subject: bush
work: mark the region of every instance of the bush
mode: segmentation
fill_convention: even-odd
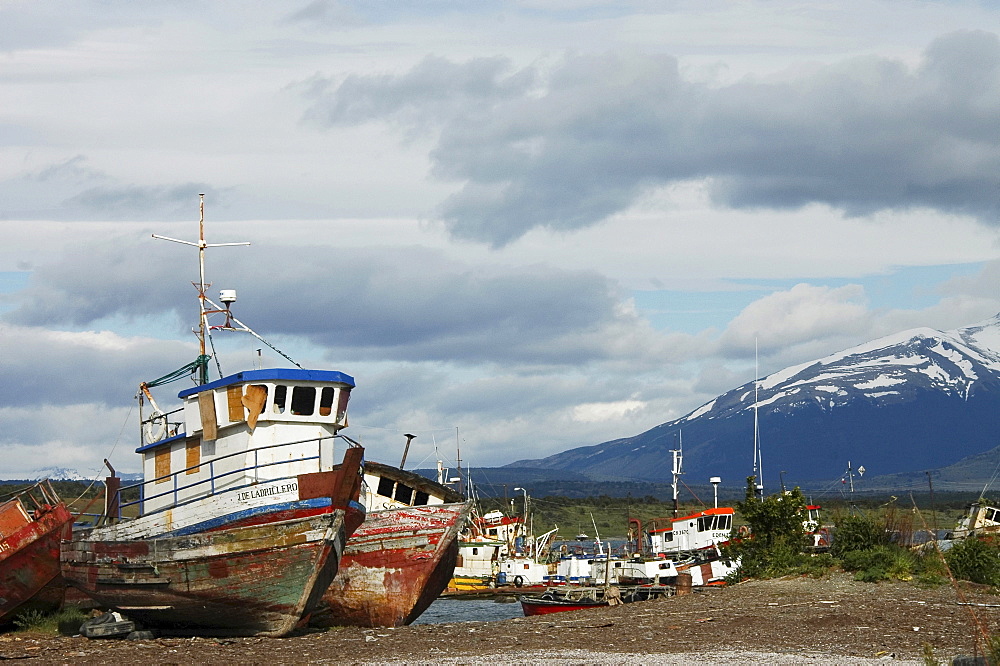
[[[830,551],[834,557],[841,558],[847,553],[872,550],[889,544],[889,533],[881,522],[867,516],[859,514],[848,514],[835,519],[835,529]]]
[[[746,500],[737,504],[737,508],[744,518],[750,530],[750,537],[741,537],[735,530],[725,551],[727,556],[740,562],[739,569],[729,577],[730,582],[747,577],[766,578],[795,573],[818,575],[827,560],[818,560],[802,552],[809,543],[809,537],[803,529],[803,517],[806,513],[806,502],[799,488],[784,493],[771,495],[763,499],[756,498],[754,476],[747,479]]]
[[[859,550],[847,552],[842,555],[841,564],[845,571],[855,571],[855,579],[860,581],[873,582],[892,579],[903,580],[911,580],[915,571],[919,569],[920,561],[912,552],[895,545],[883,545],[867,550]]]
[[[20,613],[13,619],[13,623],[19,631],[27,631],[38,630],[43,624],[47,618],[46,614],[38,610],[31,610]]]
[[[954,577],[976,583],[1000,586],[1000,549],[996,544],[975,538],[968,538],[957,542],[945,553],[945,557]]]

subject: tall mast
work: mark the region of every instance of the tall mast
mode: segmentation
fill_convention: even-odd
[[[753,468],[757,490],[763,500],[764,494],[761,449],[759,439],[758,400],[759,375],[758,352],[757,338],[755,336],[755,363],[754,396],[754,453]]]
[[[207,356],[206,340],[209,329],[208,316],[211,312],[218,312],[218,309],[209,310],[206,305],[207,301],[206,292],[210,284],[205,283],[205,248],[212,247],[250,245],[250,242],[220,243],[208,244],[205,239],[204,216],[204,193],[200,193],[199,239],[197,243],[153,234],[151,237],[197,247],[199,251],[199,283],[193,283],[198,292],[199,304],[199,325],[195,332],[199,341],[199,352],[202,357]],[[207,363],[200,365],[199,384],[204,384],[208,382],[208,371]]]
[[[201,356],[205,356],[207,351],[206,346],[206,333],[208,329],[206,301],[205,293],[209,285],[205,284],[205,249],[206,245],[204,223],[204,193],[199,193],[199,239],[198,243],[199,259],[199,284],[195,285],[199,295],[199,322],[198,337]],[[199,383],[204,384],[208,382],[208,369],[207,364],[201,364]]]
[[[673,503],[673,517],[676,518],[678,513],[678,484],[680,476],[682,473],[682,462],[683,458],[682,445],[682,431],[678,431],[678,449],[671,450],[672,456],[672,479]]]

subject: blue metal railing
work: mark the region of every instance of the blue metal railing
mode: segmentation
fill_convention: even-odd
[[[323,443],[327,440],[343,439],[351,445],[357,445],[350,439],[340,434],[252,448],[229,454],[179,470],[170,474],[139,483],[121,487],[117,493],[119,502],[117,518],[121,518],[123,508],[138,505],[140,515],[147,515],[178,507],[217,494],[217,480],[250,471],[254,471],[278,465],[293,464],[316,460],[317,471],[322,471],[321,455]],[[315,455],[304,455],[291,460],[283,460],[260,463],[260,452],[315,442],[316,450]],[[252,453],[254,457],[254,464],[216,474],[215,470],[217,463],[241,456],[246,456]],[[207,465],[209,469],[209,477],[183,485],[179,480],[181,475],[187,474],[191,470],[197,470]],[[143,510],[145,502],[168,496],[173,494],[173,503],[147,513]],[[181,502],[178,493],[207,484],[206,492],[192,496]],[[172,479],[172,488],[147,496],[147,488]],[[139,499],[129,502],[122,502],[122,492],[139,488]],[[236,486],[226,486],[225,493],[256,485],[256,480]],[[267,478],[267,482],[296,478],[298,474],[286,476]]]

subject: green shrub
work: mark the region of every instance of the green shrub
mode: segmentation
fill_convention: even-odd
[[[70,606],[60,611],[48,614],[37,610],[27,611],[18,615],[13,622],[18,631],[27,632],[50,633],[59,633],[69,635],[73,635],[79,632],[80,625],[87,619],[87,615],[77,607]]]
[[[846,553],[871,550],[889,544],[889,534],[883,523],[871,517],[859,514],[848,514],[835,519],[835,530],[830,551],[835,558],[842,558]]]
[[[969,538],[956,542],[945,554],[945,559],[953,574],[956,578],[982,584],[1000,586],[1000,549],[995,544],[975,538]]]
[[[41,611],[37,610],[30,610],[21,613],[14,618],[13,623],[19,631],[29,631],[38,630],[47,619],[47,615]]]
[[[750,530],[750,536],[742,537],[734,531],[725,552],[727,556],[740,562],[739,569],[728,578],[731,583],[747,577],[767,578],[796,573],[814,575],[822,575],[824,559],[819,562],[803,551],[809,543],[809,537],[803,529],[803,517],[806,513],[806,502],[799,488],[784,493],[771,495],[761,499],[755,495],[755,477],[748,477],[745,501],[737,503],[737,508]]]
[[[857,550],[844,553],[841,558],[841,565],[845,571],[855,571],[855,579],[860,581],[873,582],[892,579],[903,580],[911,580],[915,571],[919,570],[920,561],[912,552],[890,543],[867,550]]]

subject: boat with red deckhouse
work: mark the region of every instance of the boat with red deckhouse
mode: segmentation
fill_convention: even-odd
[[[392,627],[406,625],[416,619],[444,590],[452,576],[458,553],[458,536],[470,512],[471,503],[460,494],[444,485],[397,467],[369,461],[365,463],[363,501],[367,512],[365,521],[349,539],[342,559],[340,572],[324,595],[320,607],[312,615],[311,624],[321,626],[355,625]]]
[[[65,587],[61,574],[59,558],[60,542],[70,538],[73,516],[47,480],[43,480],[17,494],[0,505],[0,624],[6,624],[14,620],[19,614],[32,611],[48,612],[59,608],[63,603]]]
[[[364,507],[359,502],[363,448],[339,432],[347,426],[347,404],[355,383],[351,376],[336,371],[281,368],[250,370],[209,380],[206,340],[214,329],[244,331],[271,345],[231,315],[235,291],[222,291],[223,308],[207,298],[204,271],[205,240],[203,207],[199,242],[175,241],[198,247],[200,263],[198,335],[201,353],[194,363],[140,387],[140,446],[135,450],[142,458],[143,482],[123,489],[112,468],[102,524],[79,532],[61,546],[62,570],[66,581],[98,602],[150,627],[203,634],[283,636],[296,628],[319,601],[336,574],[347,538],[364,518]],[[195,386],[179,391],[180,408],[161,411],[149,389],[190,376]],[[222,319],[221,325],[210,325],[209,318]],[[146,400],[153,413],[143,413]]]

